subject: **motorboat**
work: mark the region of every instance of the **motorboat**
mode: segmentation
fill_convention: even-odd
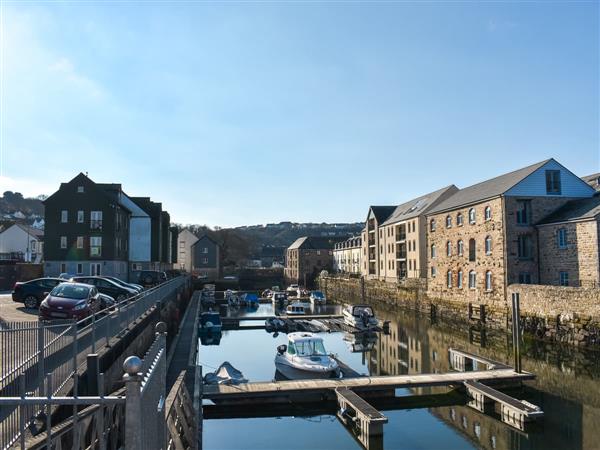
[[[210,312],[205,312],[200,315],[200,320],[199,331],[202,333],[216,333],[221,332],[222,328],[222,324],[220,316],[218,312],[208,311]]]
[[[259,299],[257,294],[253,293],[246,293],[242,295],[242,302],[246,304],[246,306],[254,308],[258,308],[259,304]]]
[[[288,335],[288,345],[283,344],[277,347],[277,353],[275,357],[275,363],[277,370],[289,379],[306,378],[328,378],[339,377],[340,369],[338,363],[332,356],[328,355],[323,344],[323,339],[311,333],[303,332],[296,332]]]
[[[239,306],[241,303],[240,298],[237,294],[237,292],[230,289],[227,289],[224,294],[224,298],[229,306]]]
[[[277,317],[271,317],[265,320],[265,328],[267,332],[271,332],[288,331],[288,321],[282,319]]]
[[[358,329],[369,329],[377,327],[379,323],[378,322],[371,306],[363,304],[357,305],[349,305],[344,308],[342,313],[346,324]]]
[[[204,377],[204,384],[219,384],[236,385],[249,382],[244,376],[242,372],[237,369],[227,361],[225,361],[213,372],[207,373]]]
[[[287,294],[284,292],[273,292],[272,297],[272,301],[275,307],[280,309],[284,308],[287,302]]]
[[[286,315],[302,315],[306,314],[306,310],[305,305],[299,302],[295,302],[290,304],[289,304],[286,309]]]
[[[310,294],[310,302],[314,304],[324,304],[326,303],[326,299],[325,294],[321,291],[312,291]]]
[[[299,289],[299,285],[297,284],[291,284],[291,285],[287,287],[286,291],[289,293],[297,293],[297,292]]]

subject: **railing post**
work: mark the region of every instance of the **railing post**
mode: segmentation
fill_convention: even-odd
[[[39,392],[39,396],[43,396],[44,394],[45,369],[44,350],[44,334],[44,329],[43,322],[39,320],[38,325],[38,374]]]
[[[156,333],[156,337],[158,341],[159,347],[163,352],[160,362],[157,367],[158,373],[158,384],[160,391],[160,396],[157,414],[157,418],[158,436],[160,445],[158,448],[163,449],[167,448],[167,425],[165,412],[166,398],[166,377],[167,373],[166,360],[166,347],[167,325],[162,321],[157,323],[155,327]]]
[[[519,293],[514,292],[516,293],[512,293],[512,336],[513,340],[514,362],[514,368],[517,373],[521,373],[521,362],[520,343],[521,339],[520,334],[520,297]]]
[[[91,333],[92,337],[91,348],[92,353],[96,353],[96,323],[95,319],[96,317],[96,313],[92,313],[92,320]]]
[[[126,450],[142,450],[142,434],[143,430],[142,417],[141,390],[141,375],[139,372],[142,367],[142,360],[136,356],[130,356],[123,362],[123,368],[126,373],[123,378],[126,388],[125,423],[126,434],[125,443]]]
[[[87,395],[92,396],[99,396],[99,359],[98,354],[93,353],[87,355]]]

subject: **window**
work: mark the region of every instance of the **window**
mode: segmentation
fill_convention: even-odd
[[[567,248],[567,230],[564,228],[560,228],[562,229],[559,229],[557,234],[558,246],[559,248],[563,249]]]
[[[207,254],[208,254],[208,248],[206,247],[204,247],[202,251],[202,253]]]
[[[82,186],[78,186],[77,188],[77,192],[80,193],[84,193],[84,187]]]
[[[523,234],[518,236],[518,257],[521,259],[532,259],[532,242],[531,235],[527,234]]]
[[[452,219],[450,215],[449,214],[446,218],[446,226],[447,228],[451,228],[452,226]]]
[[[530,200],[517,200],[517,212],[516,216],[517,220],[517,224],[521,225],[525,225],[529,224],[530,208]]]
[[[531,276],[529,272],[522,272],[520,273],[519,274],[519,283],[522,284],[531,284]]]
[[[452,256],[452,245],[451,241],[447,241],[447,255],[448,257]]]
[[[460,213],[458,213],[456,219],[457,226],[463,226],[463,215]]]
[[[447,286],[448,288],[452,288],[453,282],[453,275],[451,270],[448,270],[447,275]]]
[[[181,241],[179,246],[181,247],[179,248],[185,248],[185,242]]]
[[[101,256],[102,241],[102,237],[95,236],[91,236],[93,237],[90,237],[90,256]]]
[[[469,241],[469,261],[473,262],[476,261],[476,244],[475,239],[471,238]]]
[[[61,223],[67,223],[68,221],[68,211],[66,210],[62,210],[61,213]]]
[[[318,249],[316,252],[317,255],[320,255],[321,253],[320,249],[319,251]]]
[[[78,263],[77,266],[77,274],[79,275],[83,274],[83,265],[82,263]]]
[[[430,231],[434,232],[436,228],[436,224],[435,219],[431,219],[430,224]]]
[[[99,263],[91,263],[90,266],[90,275],[93,276],[100,276],[101,274],[101,264]]]
[[[62,273],[66,273],[67,271],[66,267],[66,263],[61,263],[60,266],[60,272]]]
[[[492,220],[491,219],[491,207],[489,206],[487,206],[484,211],[484,217],[486,221]]]
[[[457,287],[461,289],[462,289],[463,285],[463,274],[462,270],[459,270],[457,276]]]
[[[431,277],[434,278],[436,277],[437,271],[435,266],[432,266],[431,269]]]
[[[492,251],[492,240],[490,236],[486,236],[485,241],[485,251],[486,255],[491,255]]]
[[[476,220],[476,215],[475,210],[474,208],[470,208],[468,213],[469,219],[469,223],[471,224],[475,224]]]
[[[485,280],[485,287],[486,291],[491,291],[492,289],[492,275],[491,271],[487,271],[486,273]]]
[[[101,211],[91,211],[90,214],[90,227],[91,229],[100,230],[102,229],[102,222],[103,212]]]
[[[474,271],[470,271],[469,274],[469,288],[471,289],[475,289],[476,287],[476,272]]]
[[[554,195],[561,195],[561,185],[560,170],[545,170],[546,186],[546,190],[547,194]]]
[[[435,244],[432,244],[431,247],[431,258],[435,258],[436,256],[436,248]]]
[[[61,236],[60,241],[60,248],[62,249],[66,249],[67,247],[67,237],[65,236]]]
[[[132,263],[132,270],[135,271],[141,271],[142,269],[142,264],[140,263]]]
[[[562,272],[559,272],[559,280],[560,286],[568,286],[569,284],[569,277],[568,272],[564,271],[560,271]]]
[[[79,249],[83,249],[83,238],[82,236],[78,236],[77,239],[77,248]]]
[[[203,258],[202,261],[203,264],[208,264],[208,258]]]
[[[458,254],[459,256],[463,256],[464,248],[463,241],[461,240],[460,239],[457,243],[457,248]]]

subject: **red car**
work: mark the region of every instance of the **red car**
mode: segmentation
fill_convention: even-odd
[[[103,300],[96,287],[91,285],[80,283],[67,282],[59,285],[54,288],[40,305],[39,312],[41,320],[64,319],[70,319],[81,320],[98,311],[103,307]]]

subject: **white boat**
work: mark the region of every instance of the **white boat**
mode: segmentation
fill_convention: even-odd
[[[302,315],[306,314],[306,312],[305,305],[299,302],[295,302],[287,306],[286,311],[286,315]]]
[[[327,354],[321,338],[311,333],[303,332],[296,332],[288,335],[288,344],[281,345],[277,347],[277,353],[275,357],[275,364],[278,371],[286,377],[291,379],[304,378],[327,378],[338,377],[340,372],[338,364],[334,358]]]
[[[314,304],[325,304],[326,302],[326,297],[324,293],[320,291],[312,291],[310,294],[310,302]]]
[[[363,305],[349,305],[343,309],[342,313],[346,324],[359,329],[370,329],[378,326],[378,321],[375,316],[371,306],[362,304]]]
[[[299,289],[299,285],[297,284],[291,284],[291,285],[287,287],[286,291],[289,293],[293,293],[291,292],[297,293],[298,289]]]
[[[275,307],[281,309],[286,305],[288,300],[287,295],[285,292],[273,292],[272,297],[272,301]]]

